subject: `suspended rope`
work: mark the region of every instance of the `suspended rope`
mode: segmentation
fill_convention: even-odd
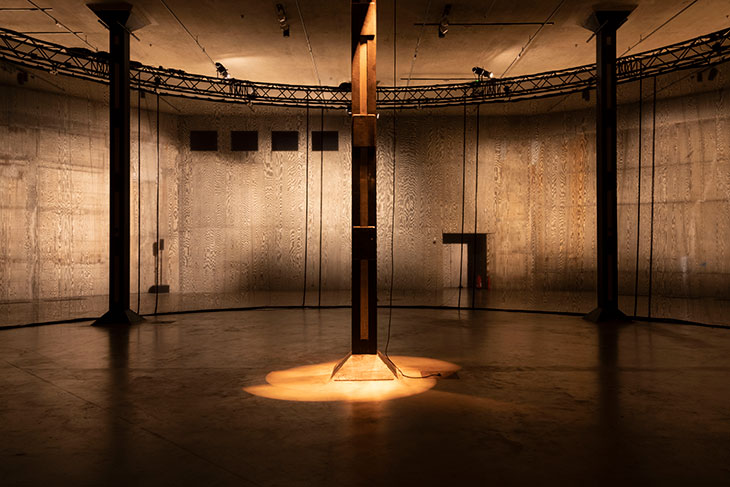
[[[305,224],[304,247],[304,266],[303,287],[302,306],[305,306],[306,301],[307,279],[308,255],[308,208],[309,198],[308,194],[309,186],[309,142],[310,134],[309,121],[310,119],[309,106],[307,103],[306,112],[306,147],[305,170]]]
[[[642,110],[643,102],[643,82],[640,76],[639,81],[638,134],[639,134],[638,143],[638,172],[637,195],[637,212],[636,227],[637,229],[636,244],[635,281],[634,306],[633,316],[637,316],[638,300],[639,266],[640,232],[641,196],[641,176],[642,154],[642,140],[643,136],[642,127],[643,114]]]
[[[652,99],[653,109],[652,136],[652,160],[651,181],[650,232],[649,274],[648,309],[647,317],[651,317],[652,280],[653,254],[654,217],[655,189],[655,160],[656,138],[656,96],[657,92],[656,87],[656,75],[653,78],[653,95]]]
[[[457,308],[461,309],[461,302],[463,275],[463,258],[464,236],[465,212],[465,188],[466,184],[465,177],[466,155],[467,127],[467,106],[466,99],[465,97],[463,111],[463,137],[462,160],[462,195],[461,208],[460,251],[459,272],[458,297]]]
[[[138,133],[138,141],[137,162],[138,166],[137,171],[137,230],[138,235],[137,242],[137,314],[140,314],[141,300],[141,95],[142,91],[137,89],[138,97],[137,123]]]
[[[476,256],[477,227],[478,221],[478,180],[479,158],[479,141],[480,119],[480,104],[477,105],[476,122],[476,139],[475,143],[476,147],[475,160],[475,188],[474,211],[474,230],[472,246],[473,263],[472,282],[472,309],[475,309],[476,289],[476,265],[477,261]]]
[[[318,307],[321,307],[322,275],[322,233],[323,211],[323,156],[324,152],[322,143],[320,154],[320,188],[319,229],[319,253],[318,292]],[[324,116],[324,107],[321,110],[320,136],[323,140]]]
[[[159,206],[160,194],[160,149],[159,128],[160,114],[159,105],[160,97],[159,92],[156,95],[156,157],[157,163],[156,186],[156,231],[155,274],[155,299],[154,314],[156,315],[158,311],[160,276],[160,250],[159,227],[160,210]]]

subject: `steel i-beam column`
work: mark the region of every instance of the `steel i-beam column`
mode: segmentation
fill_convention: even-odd
[[[109,309],[94,325],[129,324],[142,321],[142,317],[130,310],[130,103],[129,54],[129,30],[126,24],[130,18],[132,7],[129,3],[95,3],[87,5],[109,29],[109,106],[110,196],[109,259]]]
[[[376,207],[375,193],[376,173],[376,1],[352,0],[352,151],[352,337],[352,354],[377,354],[377,316]]]
[[[619,310],[618,303],[617,195],[617,149],[616,82],[617,78],[616,65],[616,31],[623,24],[635,6],[623,6],[614,8],[595,10],[584,26],[596,34],[596,70],[597,74],[596,119],[596,181],[597,221],[597,307],[584,318],[596,322],[626,320],[626,316]]]

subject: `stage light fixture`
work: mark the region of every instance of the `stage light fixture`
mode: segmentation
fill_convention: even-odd
[[[476,66],[472,68],[472,72],[477,76],[479,81],[483,81],[485,78],[490,79],[494,78],[494,73],[487,70],[481,67]]]
[[[585,88],[582,92],[582,96],[583,100],[588,101],[590,101],[590,88]]]
[[[451,4],[446,4],[443,11],[442,18],[439,24],[438,29],[438,38],[444,38],[447,33],[449,29],[449,23],[448,16],[450,13],[451,8]]]
[[[716,78],[718,74],[718,71],[715,67],[711,68],[708,74],[708,79],[709,81],[713,81]]]
[[[227,70],[220,62],[216,62],[215,65],[216,69],[220,76],[226,79],[230,79],[230,75]]]
[[[288,23],[286,13],[284,8],[282,4],[277,4],[276,7],[278,21],[284,37],[290,37],[290,27]]]

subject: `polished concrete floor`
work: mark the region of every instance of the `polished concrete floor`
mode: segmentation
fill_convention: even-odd
[[[472,289],[463,288],[459,299],[459,288],[445,288],[436,290],[395,290],[393,296],[393,306],[433,306],[471,308],[472,298],[476,307],[500,310],[527,310],[586,314],[595,307],[596,297],[595,292],[529,290],[531,291]],[[152,314],[156,309],[159,313],[275,306],[298,307],[304,302],[309,306],[349,306],[352,293],[348,290],[323,290],[321,294],[314,290],[309,290],[304,298],[302,291],[265,291],[234,293],[177,293],[156,295],[149,293],[135,294],[131,297],[131,308],[141,314]],[[620,309],[630,316],[666,318],[718,325],[730,326],[730,295],[724,298],[710,297],[663,296],[653,295],[651,301],[645,295],[637,296],[625,294],[619,296]],[[102,315],[108,308],[108,295],[94,295],[62,298],[31,300],[0,301],[0,329],[10,326],[97,317]],[[389,304],[387,289],[379,292],[379,306]]]
[[[436,380],[432,388],[407,397],[374,401],[276,400],[247,392],[266,382],[269,372],[334,361],[347,354],[349,336],[349,309],[223,312],[165,316],[131,328],[102,329],[79,323],[0,331],[0,485],[260,485],[265,486],[496,485],[730,485],[730,330],[656,323],[598,326],[574,317],[518,313],[394,309],[390,355],[438,359],[461,367],[457,372]],[[387,310],[381,312],[381,344],[385,342]]]

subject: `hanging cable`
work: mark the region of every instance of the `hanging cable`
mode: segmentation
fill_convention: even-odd
[[[309,141],[310,135],[309,120],[309,105],[307,101],[306,114],[306,147],[305,170],[305,224],[304,247],[304,266],[303,287],[302,306],[304,307],[306,303],[307,277],[308,255],[308,223],[309,183]]]
[[[537,37],[546,24],[547,25],[562,6],[565,2],[565,0],[561,0],[560,2],[535,32],[532,36],[530,36],[526,44],[522,47],[520,51],[514,59],[508,66],[504,71],[500,77],[504,78],[509,71],[513,68],[522,57],[532,43]]]
[[[640,40],[628,48],[618,57],[622,57],[624,56],[640,44],[646,40],[678,16],[695,4],[699,0],[693,0],[693,1],[681,9],[676,13],[656,28],[646,36],[640,36]]]
[[[160,96],[158,91],[156,94],[156,156],[157,164],[156,187],[156,228],[155,277],[155,299],[154,314],[156,315],[158,311],[159,291],[160,281],[159,277],[160,271],[160,250],[159,227],[160,210],[159,206],[160,194],[160,150],[159,127],[160,113],[159,106]]]
[[[479,158],[479,141],[480,119],[480,108],[481,104],[477,104],[476,123],[476,139],[475,143],[476,147],[475,158],[475,190],[474,213],[474,222],[473,247],[472,251],[473,257],[472,288],[472,309],[475,309],[476,289],[476,265],[477,261],[476,256],[477,227],[478,221],[478,180]]]
[[[215,62],[207,52],[205,48],[201,44],[198,39],[198,37],[193,35],[180,19],[168,5],[165,0],[159,0],[166,8],[179,24],[196,44],[200,48],[204,55],[208,58],[215,68],[216,67]]]
[[[138,146],[137,163],[138,163],[137,174],[137,194],[138,198],[137,205],[137,234],[138,232],[137,246],[137,314],[140,314],[141,298],[141,92],[138,88],[138,105],[137,116],[138,138],[137,142]]]
[[[640,233],[640,226],[641,222],[640,218],[641,192],[641,175],[642,153],[642,122],[643,116],[642,111],[643,83],[643,79],[640,75],[639,80],[639,101],[638,114],[639,118],[638,123],[638,131],[639,135],[638,142],[638,173],[637,196],[637,222],[636,226],[637,230],[636,245],[635,281],[635,286],[634,307],[633,316],[637,316],[638,299],[639,265]]]
[[[319,224],[319,255],[318,262],[319,260],[318,285],[318,307],[321,307],[322,275],[322,241],[323,207],[323,157],[324,151],[320,150],[320,193]],[[324,108],[321,108],[321,117],[320,134],[322,137],[324,126]]]
[[[315,76],[317,80],[317,84],[321,86],[321,81],[313,53],[310,40],[303,17],[299,4],[299,0],[295,0],[295,2],[302,25],[308,49],[312,63]]]
[[[652,161],[651,184],[651,200],[650,233],[650,242],[649,265],[649,281],[648,304],[648,317],[651,317],[652,280],[653,254],[654,215],[655,189],[655,160],[656,138],[656,75],[653,78],[653,111],[652,134]]]
[[[467,128],[467,105],[466,98],[465,96],[463,111],[463,139],[462,162],[462,195],[461,210],[460,249],[458,296],[457,308],[460,310],[461,306],[462,284],[463,280],[463,258],[464,236],[465,212],[465,176],[466,154]]]
[[[392,109],[393,131],[392,168],[392,192],[391,225],[390,258],[390,281],[389,298],[388,327],[385,354],[388,358],[388,350],[391,334],[394,281],[394,243],[395,221],[395,193],[396,171],[396,108],[394,105]],[[397,85],[396,71],[397,63],[397,42],[396,37],[397,31],[396,18],[397,0],[393,0],[393,86]]]
[[[79,34],[71,29],[61,22],[55,17],[49,13],[48,13],[47,9],[39,7],[36,3],[31,0],[25,0],[29,3],[35,7],[36,9],[44,14],[54,21],[55,25],[60,26],[79,39],[79,40],[98,52],[98,49],[94,45],[90,44],[86,38],[82,38]]]
[[[414,54],[412,59],[408,78],[407,79],[406,86],[409,86],[412,77],[415,64],[422,37],[427,20],[430,7],[431,3],[431,0],[428,0],[425,11],[424,15],[424,19],[417,39],[417,43],[415,47]],[[394,16],[395,19],[395,13]],[[395,38],[395,32],[394,35]]]
[[[394,276],[394,244],[395,222],[396,194],[396,152],[397,132],[396,128],[397,112],[397,108],[393,107],[392,117],[393,121],[393,133],[392,194],[391,217],[390,261],[391,267],[388,320],[387,337],[384,353],[386,357],[403,377],[413,379],[424,379],[442,375],[439,373],[432,373],[420,377],[407,375],[389,357],[388,352],[391,335],[393,300]],[[396,13],[397,9],[397,0],[393,0],[393,86],[396,86],[397,50],[397,31],[396,26],[397,17]]]

